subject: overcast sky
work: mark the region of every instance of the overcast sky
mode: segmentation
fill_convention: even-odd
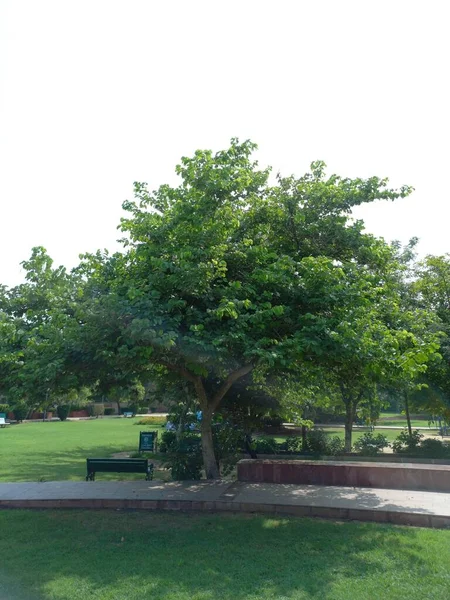
[[[393,185],[410,184],[417,188],[411,198],[387,204],[378,204],[359,210],[368,230],[389,240],[419,236],[421,254],[450,252],[448,208],[449,200],[450,87],[448,81],[450,46],[446,1],[281,0],[173,1],[129,0],[0,0],[0,283],[13,285],[22,279],[19,263],[28,257],[33,246],[44,245],[57,263],[72,267],[80,253],[106,247],[114,250],[122,201],[132,197],[132,181],[147,181],[152,190],[164,182],[175,183],[174,168],[182,155],[190,155],[198,148],[225,149],[231,137],[250,138],[259,145],[258,157],[262,165],[270,164],[283,174],[304,174],[312,160],[324,159],[329,171],[348,176],[389,176]]]

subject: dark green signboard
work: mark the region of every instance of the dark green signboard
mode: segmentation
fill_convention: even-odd
[[[156,451],[156,442],[157,434],[156,430],[151,432],[140,432],[139,448],[139,452],[152,452]]]

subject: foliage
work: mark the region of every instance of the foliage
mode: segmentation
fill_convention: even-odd
[[[114,408],[110,407],[105,407],[104,411],[104,415],[107,416],[111,416],[115,414],[115,412]]]
[[[97,417],[101,416],[105,414],[105,408],[104,404],[100,403],[95,403],[88,405],[87,408],[89,416],[93,417],[93,416]]]
[[[163,463],[165,467],[171,469],[171,475],[173,480],[197,480],[201,479],[202,462],[201,441],[198,435],[187,432],[184,432],[179,439],[175,438],[170,445],[166,443],[168,438],[163,438],[163,443],[167,444],[166,456]]]
[[[12,407],[12,411],[14,415],[15,420],[19,422],[22,422],[27,416],[30,410],[28,406],[23,402],[16,402]]]
[[[56,411],[58,417],[61,421],[65,421],[69,415],[71,408],[69,405],[58,405]]]
[[[164,431],[161,436],[161,439],[159,445],[159,452],[164,453],[174,451],[176,444],[177,440],[177,436],[175,432],[171,431]]]
[[[411,436],[406,428],[404,429],[392,444],[393,451],[396,453],[412,453],[418,448],[420,443],[424,436],[419,430],[413,430]]]
[[[10,408],[8,404],[0,404],[0,413],[8,413],[10,410]]]
[[[289,436],[283,444],[285,449],[288,453],[295,453],[300,454],[303,450],[303,440],[301,437],[293,436]]]
[[[355,442],[354,446],[357,452],[364,455],[373,456],[384,450],[384,448],[389,447],[389,444],[386,436],[380,433],[376,435],[370,432],[366,432]]]
[[[258,437],[254,439],[253,445],[254,449],[257,454],[277,454],[278,448],[278,444],[274,438],[266,437]]]

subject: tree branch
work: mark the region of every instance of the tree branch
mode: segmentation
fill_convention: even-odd
[[[213,397],[211,402],[211,406],[213,411],[218,407],[221,401],[227,392],[235,382],[249,373],[254,369],[253,365],[246,365],[229,374],[227,378]]]
[[[175,373],[186,379],[191,382],[195,385],[198,377],[193,374],[185,368],[163,361],[158,361],[158,364]]]

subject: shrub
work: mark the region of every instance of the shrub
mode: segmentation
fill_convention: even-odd
[[[22,402],[14,405],[12,408],[14,415],[16,421],[21,422],[27,417],[29,411],[29,407],[24,403]]]
[[[244,433],[241,429],[226,422],[224,422],[213,427],[213,440],[216,457],[220,465],[221,474],[226,475],[230,473],[240,458],[244,447]]]
[[[328,449],[328,437],[322,429],[314,429],[307,432],[305,442],[303,448],[303,452],[310,454],[323,455],[327,455]]]
[[[447,444],[437,439],[426,438],[422,441],[419,448],[416,451],[419,455],[425,458],[450,458],[450,446]]]
[[[106,416],[110,416],[115,414],[115,412],[114,408],[110,407],[106,407],[104,410],[105,417]]]
[[[408,430],[404,429],[394,441],[392,444],[392,446],[394,453],[410,453],[414,454],[419,446],[421,441],[424,436],[418,430],[414,430],[410,437]]]
[[[201,477],[201,471],[203,463],[201,445],[201,440],[197,435],[189,433],[184,433],[178,442],[176,436],[173,432],[164,432],[163,439],[165,434],[172,434],[175,439],[167,437],[161,441],[160,450],[163,443],[167,443],[167,457],[163,465],[171,469],[171,475],[173,480],[199,480]],[[168,443],[169,439],[173,440]]]
[[[94,403],[94,404],[89,405],[88,404],[87,409],[89,416],[93,416],[97,417],[103,415],[105,411],[105,408],[103,404],[98,403]]]
[[[276,454],[278,449],[278,445],[276,441],[272,438],[259,437],[255,439],[254,444],[254,449],[257,454]]]
[[[164,453],[175,450],[176,440],[176,433],[171,431],[165,431],[161,436],[161,440],[159,444],[159,452]]]
[[[344,439],[343,439],[336,435],[330,438],[330,437],[326,440],[327,446],[327,455],[336,456],[344,453],[345,445]]]
[[[142,406],[138,406],[135,414],[147,414],[149,412],[149,408],[147,407]]]
[[[372,456],[376,455],[389,445],[388,441],[385,435],[381,434],[374,435],[374,434],[370,432],[366,432],[355,442],[354,446],[357,451],[358,452],[363,455]]]
[[[290,453],[301,453],[303,450],[303,441],[301,437],[293,436],[292,437],[288,437],[282,446],[283,446],[286,451]]]
[[[67,418],[70,412],[70,406],[68,405],[58,405],[56,411],[58,417],[61,421],[65,421]]]
[[[7,414],[10,410],[10,408],[8,404],[0,404],[0,413],[5,413]]]

